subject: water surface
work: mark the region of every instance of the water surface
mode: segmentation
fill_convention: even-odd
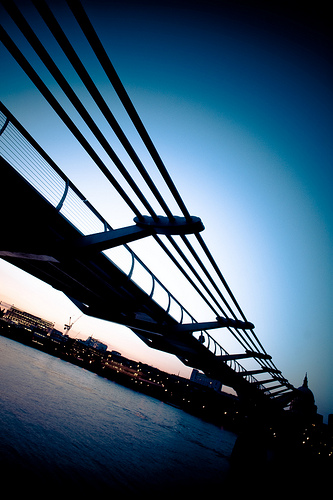
[[[203,490],[207,492],[223,484],[229,469],[228,460],[236,438],[233,434],[143,394],[135,392],[64,361],[6,338],[0,337],[0,392],[1,403],[0,418],[2,433],[0,448],[0,467],[7,477],[15,477],[13,484],[15,491],[42,493],[62,493],[69,489],[78,493],[145,492],[155,493],[180,490],[189,493]]]

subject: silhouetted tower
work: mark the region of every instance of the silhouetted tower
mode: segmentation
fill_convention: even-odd
[[[296,391],[296,395],[291,404],[291,411],[303,418],[311,418],[315,416],[317,412],[317,407],[315,404],[315,400],[314,396],[312,392],[308,386],[308,378],[306,373],[304,378],[303,383]]]

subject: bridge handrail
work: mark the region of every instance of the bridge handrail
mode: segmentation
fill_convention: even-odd
[[[78,230],[84,235],[96,232],[109,231],[113,230],[111,226],[106,220],[93,206],[32,137],[0,101],[0,153],[23,178],[27,181]],[[132,279],[136,264],[140,265],[148,274],[152,281],[150,293],[146,292],[136,280],[135,282],[150,298],[163,307],[154,297],[157,283],[166,292],[168,300],[165,310],[171,317],[170,311],[172,302],[180,308],[180,322],[182,324],[186,315],[193,324],[197,321],[152,272],[127,244],[121,245],[130,253],[132,261],[130,270],[127,275],[128,279]],[[228,355],[228,353],[206,330],[198,332],[193,332],[192,335],[211,352],[216,356]],[[224,362],[239,374],[247,371],[237,360],[229,360]],[[251,375],[245,375],[246,381],[254,383],[258,383],[257,379]],[[120,267],[104,252],[106,257],[123,272],[127,273]],[[82,217],[82,209],[85,209],[85,217]]]

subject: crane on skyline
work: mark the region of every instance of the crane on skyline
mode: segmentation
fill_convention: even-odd
[[[64,330],[68,332],[70,331],[73,326],[83,315],[82,313],[81,315],[72,322],[70,316],[68,324],[64,324]]]

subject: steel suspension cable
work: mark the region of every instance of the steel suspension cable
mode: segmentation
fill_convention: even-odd
[[[247,321],[246,317],[243,312],[238,303],[226,281],[222,274],[213,257],[207,246],[204,241],[201,235],[197,233],[195,235],[198,241],[205,253],[213,267],[215,271],[219,277],[227,291],[241,315],[244,321]],[[262,350],[264,354],[268,354],[264,348],[256,335],[252,329],[251,331],[252,335],[257,342],[259,346]],[[247,332],[244,333],[248,336]]]
[[[172,261],[178,268],[184,276],[194,288],[201,297],[207,304],[214,313],[218,316],[220,315],[209,300],[197,286],[188,274],[170,251],[162,241],[156,234],[154,237],[157,242]],[[177,244],[175,243],[174,239],[171,240],[168,238],[171,243],[177,251],[179,253],[183,256],[185,261],[192,272],[206,291],[208,294],[218,307],[224,316],[227,317],[227,315],[219,303],[208,288],[181,250]],[[251,350],[251,347],[247,340],[241,335],[237,329],[235,329],[236,334],[231,327],[226,327],[229,331],[236,339],[242,346],[245,350],[247,349]],[[239,336],[238,338],[237,333]]]
[[[120,195],[135,214],[140,220],[144,220],[141,213],[121,186],[108,169],[104,163],[62,107],[52,94],[22,53],[1,25],[0,26],[0,39],[4,45],[44,97],[88,154],[115,188]]]
[[[159,245],[169,258],[173,262],[183,275],[193,287],[200,296],[206,303],[214,313],[214,314],[219,315],[219,314],[212,304],[195,283],[185,270],[180,263],[172,253],[167,247],[158,235],[153,235],[154,238]],[[216,301],[216,305],[221,309],[220,305]],[[193,268],[193,274],[196,275],[196,272]],[[207,289],[208,294],[211,293]],[[200,278],[198,275],[198,281]],[[204,283],[202,287],[205,287]],[[222,311],[223,314],[223,310]]]
[[[166,168],[137,112],[122,83],[104,48],[81,3],[77,0],[67,0],[68,5],[82,30],[101,65],[114,88],[119,98],[127,112],[146,147],[154,161],[159,171],[186,219],[190,221],[191,217],[179,193]]]
[[[131,144],[118,123],[106,102],[90,76],[76,52],[49,7],[44,0],[32,0],[33,3],[55,38],[93,99],[114,132],[140,173],[164,211],[170,220],[174,220],[174,216],[139,158]]]
[[[218,307],[224,316],[227,317],[226,313],[221,306],[221,305],[214,296],[202,279],[199,274],[176,242],[175,240],[176,239],[171,236],[167,236],[168,240],[175,249],[187,266],[189,268],[201,285],[205,290]],[[215,309],[214,312],[216,313]]]
[[[234,319],[237,319],[236,315],[226,300],[218,286],[216,284],[211,275],[196,252],[186,236],[181,237],[186,246],[195,259],[198,264],[211,283],[222,300],[227,307],[229,311],[232,315]]]
[[[221,272],[214,259],[212,255],[204,241],[202,237],[199,233],[194,234],[205,253],[213,267],[215,271],[219,277],[234,303],[237,309],[241,315],[244,321],[248,321],[247,320],[244,314],[232,292]],[[258,344],[265,354],[267,354],[264,348],[252,329],[251,331]]]
[[[158,218],[155,212],[146,199],[114,151],[105,137],[102,133],[65,78],[27,22],[15,4],[7,0],[1,0],[7,11],[20,30],[57,82],[65,94],[87,125],[104,149],[108,155],[142,203],[155,220]]]
[[[228,317],[227,313],[223,309],[220,304],[209,289],[193,266],[175,241],[175,239],[169,236],[168,239],[171,244],[197,279],[209,296],[218,307],[224,316],[224,317]],[[156,240],[167,254],[177,266],[192,285],[209,306],[213,312],[219,316],[217,312],[214,307],[198,288],[193,282],[184,269],[175,258],[173,255],[159,238],[155,237]],[[231,328],[227,328],[230,332],[243,347],[250,350],[254,347],[257,348],[253,341],[247,333],[246,331],[244,332],[248,340],[240,332],[238,328],[234,328],[235,332]],[[237,316],[231,311],[235,320]]]
[[[200,235],[196,234],[196,237],[199,243],[210,262],[215,271],[222,283],[231,298],[244,321],[248,321],[247,320],[235,297],[234,296],[225,279],[222,274],[213,257],[207,246]]]
[[[171,244],[175,249],[187,266],[198,280],[208,294],[222,312],[225,317],[229,317],[223,309],[221,305],[214,296],[183,252],[177,243],[176,244],[175,238],[169,236],[168,239]],[[196,253],[192,246],[185,236],[181,237],[182,238],[199,265],[204,272],[222,300],[235,320],[238,318],[230,306],[212,278],[210,274],[203,264],[200,258]],[[254,347],[257,349],[257,347],[252,339],[245,329],[244,331],[244,335],[238,330],[240,329],[235,328],[235,332],[230,330],[234,337],[245,347],[245,344],[250,349]],[[209,307],[216,312],[212,306]],[[240,337],[243,341],[241,343]]]
[[[82,5],[79,0],[67,0],[68,5],[86,37],[116,92],[148,150],[154,160],[164,179],[186,218],[190,218],[189,213],[155,147],[124,87],[103,46]],[[199,243],[203,248],[218,275],[229,294],[245,322],[246,318],[232,292],[203,241],[200,235],[197,235]]]

